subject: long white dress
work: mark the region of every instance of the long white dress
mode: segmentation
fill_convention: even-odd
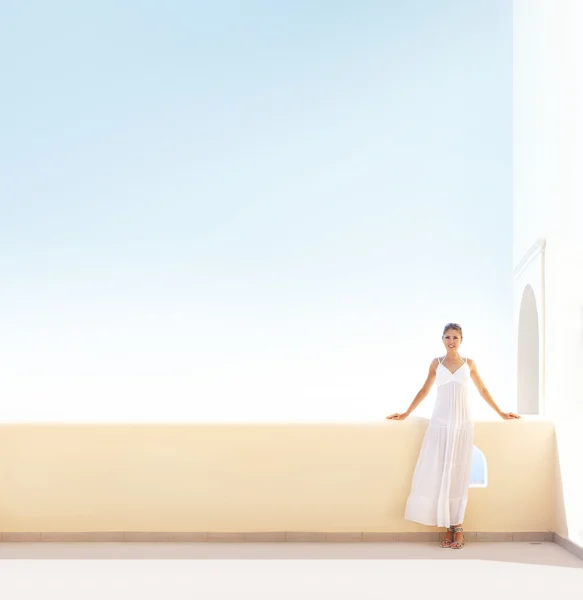
[[[468,400],[469,385],[471,381],[469,366],[464,358],[464,364],[452,373],[439,361],[436,374],[437,396],[434,410],[424,438],[412,481],[411,492],[408,498],[405,513],[405,519],[428,525],[447,527],[463,523],[466,508],[471,471],[474,434],[474,427]]]

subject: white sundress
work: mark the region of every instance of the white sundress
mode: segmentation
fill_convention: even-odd
[[[474,428],[468,400],[469,385],[471,381],[470,368],[464,358],[464,364],[452,373],[442,364],[440,358],[436,374],[437,396],[434,410],[424,438],[412,481],[411,491],[406,504],[405,519],[427,525],[442,527],[448,527],[462,523],[466,509],[471,471],[474,436]]]

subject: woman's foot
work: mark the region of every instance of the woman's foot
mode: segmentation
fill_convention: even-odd
[[[441,547],[444,548],[450,548],[453,541],[453,532],[451,528],[447,528],[444,540],[441,543]]]
[[[451,528],[454,536],[452,544],[451,544],[450,548],[455,549],[460,549],[464,547],[465,543],[463,532],[463,528],[460,526],[455,526]]]

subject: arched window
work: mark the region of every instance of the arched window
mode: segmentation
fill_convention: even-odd
[[[484,453],[474,445],[472,456],[472,465],[470,481],[470,487],[487,487],[487,462]]]
[[[520,307],[518,337],[518,359],[517,370],[518,414],[539,414],[539,328],[537,304],[535,295],[531,286],[527,285],[524,290]]]

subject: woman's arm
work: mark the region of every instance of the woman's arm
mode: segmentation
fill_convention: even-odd
[[[505,419],[521,418],[513,412],[505,413],[497,406],[486,387],[479,374],[475,363],[472,359],[468,359],[467,361],[470,368],[470,375],[477,389],[481,396],[496,412],[500,416]]]
[[[395,413],[385,418],[388,419],[401,420],[409,416],[418,405],[427,397],[436,378],[436,371],[438,363],[438,359],[434,359],[430,365],[428,375],[424,384],[405,413]]]

